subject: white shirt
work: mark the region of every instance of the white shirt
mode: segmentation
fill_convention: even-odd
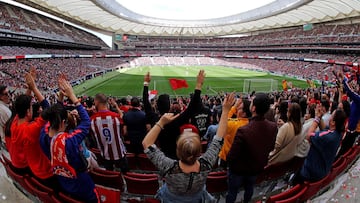
[[[6,104],[2,101],[0,101],[0,134],[2,142],[5,143],[5,135],[4,130],[5,124],[8,120],[11,117],[12,113],[7,104]]]

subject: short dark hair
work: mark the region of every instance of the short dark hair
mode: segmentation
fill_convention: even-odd
[[[346,119],[346,115],[344,111],[340,109],[337,109],[335,112],[333,119],[333,120],[335,123],[335,130],[339,132],[340,132],[340,133],[345,131],[345,124],[344,124]]]
[[[170,108],[170,98],[168,94],[161,94],[163,95],[159,95],[157,102],[157,107],[160,114],[160,115],[164,115],[162,114],[169,112]]]
[[[267,94],[263,93],[259,92],[261,93],[255,93],[255,98],[253,100],[253,104],[256,108],[255,110],[257,115],[262,116],[264,116],[267,111],[269,110],[270,106],[270,100]]]
[[[56,130],[59,130],[61,122],[64,120],[66,121],[68,120],[68,116],[67,112],[65,108],[62,104],[58,103],[56,103],[42,112],[42,118],[49,121],[50,123],[50,127]]]
[[[246,117],[249,118],[253,115],[251,115],[250,104],[251,103],[248,99],[244,99],[242,100],[243,104],[243,108],[242,111],[246,113]]]
[[[140,105],[140,100],[136,97],[132,97],[131,102],[131,106],[135,107],[139,107]]]
[[[94,100],[95,100],[102,104],[106,104],[107,103],[107,99],[106,95],[102,93],[98,93],[97,95],[96,93]]]
[[[29,110],[31,105],[32,97],[24,94],[22,94],[17,97],[14,104],[15,104],[15,110],[19,118],[24,118],[26,116],[27,110]]]
[[[330,106],[330,102],[329,101],[325,99],[321,99],[321,101],[320,101],[322,106],[324,107],[326,111],[329,111]]]
[[[0,94],[4,94],[3,93],[7,87],[8,86],[2,85],[0,85]]]

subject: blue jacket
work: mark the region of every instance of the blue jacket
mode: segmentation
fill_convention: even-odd
[[[76,107],[80,117],[81,121],[74,131],[77,133],[72,133],[66,138],[65,143],[66,155],[70,165],[76,170],[77,176],[75,179],[68,178],[61,176],[57,176],[59,182],[62,188],[66,193],[70,194],[75,198],[83,200],[87,202],[98,202],[96,193],[94,192],[95,186],[93,181],[90,176],[85,169],[87,168],[87,162],[83,159],[82,154],[81,147],[81,143],[88,134],[90,126],[90,119],[85,109],[81,105]],[[46,133],[45,128],[43,128],[41,132],[40,141],[40,145],[44,152],[49,158],[51,157],[50,148],[51,139]]]
[[[360,97],[358,94],[351,90],[351,89],[348,84],[348,79],[345,77],[344,76],[343,84],[346,92],[349,97],[350,97],[352,101],[351,106],[350,105],[351,110],[348,123],[348,130],[352,131],[356,129],[357,124],[360,118]]]

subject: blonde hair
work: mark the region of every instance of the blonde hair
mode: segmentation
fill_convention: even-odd
[[[184,163],[188,165],[192,165],[194,164],[201,153],[201,143],[199,135],[195,133],[191,132],[185,132],[180,135],[180,136],[177,141],[177,146],[176,153],[178,158]]]

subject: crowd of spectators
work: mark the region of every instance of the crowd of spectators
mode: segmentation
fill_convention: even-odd
[[[55,81],[62,93],[56,97],[59,102],[49,101],[54,105],[48,108],[49,103],[39,90],[34,80],[41,81],[41,70],[32,67],[28,73],[28,68],[22,70],[26,77],[22,80],[46,110],[31,114],[26,113],[32,108],[23,102],[30,103],[31,97],[23,95],[15,97],[13,103],[8,99],[11,95],[6,85],[1,87],[0,98],[3,106],[14,110],[10,121],[11,129],[10,133],[5,132],[6,145],[19,172],[29,171],[45,184],[54,184],[52,176],[42,177],[40,169],[29,164],[29,169],[19,163],[19,157],[14,152],[21,149],[14,145],[20,132],[16,129],[31,129],[33,134],[40,136],[39,125],[44,126],[46,120],[50,120],[50,128],[46,127],[41,132],[41,143],[31,142],[31,148],[42,149],[44,153],[42,164],[44,164],[47,156],[50,160],[59,159],[46,164],[55,167],[54,174],[60,184],[59,190],[63,190],[79,199],[95,201],[96,194],[88,192],[95,188],[81,161],[82,151],[78,151],[76,147],[84,148],[82,141],[87,140],[87,148],[99,148],[104,159],[109,161],[95,167],[104,167],[108,170],[121,170],[125,175],[129,169],[125,157],[126,152],[142,153],[141,141],[147,155],[165,178],[165,182],[157,197],[163,200],[200,198],[211,199],[204,187],[206,177],[213,168],[220,150],[223,170],[229,170],[229,189],[226,202],[234,202],[241,182],[245,184],[244,202],[249,202],[252,198],[254,185],[257,177],[266,165],[288,161],[296,157],[302,158],[304,163],[289,184],[305,181],[317,181],[328,174],[334,160],[353,146],[360,130],[356,127],[359,120],[358,112],[359,89],[356,82],[348,80],[341,72],[337,75],[338,87],[313,88],[267,93],[256,93],[237,95],[239,99],[235,102],[234,93],[223,96],[213,96],[201,95],[202,86],[206,81],[204,72],[200,70],[194,92],[191,98],[180,97],[175,100],[162,93],[151,102],[148,98],[148,87],[151,81],[149,72],[144,77],[143,97],[122,98],[107,98],[105,94],[98,93],[94,100],[83,98],[85,102],[76,98],[69,83],[63,73],[56,78],[59,82]],[[71,105],[80,115],[80,123],[69,131],[64,131],[73,135],[62,134],[66,127],[68,117],[64,113]],[[200,134],[197,120],[201,117],[209,121],[205,128],[209,131]],[[65,186],[86,183],[88,187],[75,187],[85,189],[79,193]],[[78,160],[62,162],[67,158],[53,157],[53,153],[65,156],[54,145],[67,152],[68,160]],[[206,153],[201,155],[201,140],[206,140],[209,144]],[[72,144],[61,146],[50,144],[52,139],[60,143],[62,139]],[[231,139],[226,138],[226,149],[221,150],[223,136],[230,136]],[[311,143],[304,152],[301,148],[304,141]],[[267,136],[261,131],[257,132],[253,129],[263,129],[267,126]],[[54,77],[61,72],[48,73],[47,77]],[[125,140],[132,142],[132,147],[124,146]],[[18,127],[16,123],[23,123],[22,119],[28,124]],[[60,171],[60,166],[68,169],[67,173]],[[68,95],[69,100],[62,100],[63,95]],[[316,150],[313,146],[324,148],[320,151]],[[38,116],[35,123],[29,122]],[[82,106],[86,104],[87,114]],[[136,128],[136,121],[142,128]],[[263,151],[259,152],[260,142],[262,147]],[[345,115],[349,124],[345,125]],[[121,100],[127,101],[124,106]],[[211,127],[216,130],[210,132]],[[261,124],[261,128],[255,127]]]
[[[87,44],[92,45],[97,45],[101,47],[108,47],[101,39],[94,35],[80,29],[74,27],[63,22],[57,21],[33,12],[13,6],[7,4],[1,3],[0,6],[0,30],[6,32],[23,33],[31,36],[44,38],[67,42],[71,42]]]
[[[124,59],[118,58],[50,58],[46,59],[34,59],[30,60],[8,61],[9,62],[4,61],[0,63],[0,77],[3,82],[9,86],[20,88],[23,86],[19,86],[23,81],[22,75],[31,67],[37,67],[38,71],[38,83],[39,89],[44,90],[53,90],[56,86],[56,79],[52,76],[61,72],[65,73],[70,81],[73,81],[79,79],[84,79],[85,76],[100,71],[104,71],[107,69],[114,69],[127,64]]]

